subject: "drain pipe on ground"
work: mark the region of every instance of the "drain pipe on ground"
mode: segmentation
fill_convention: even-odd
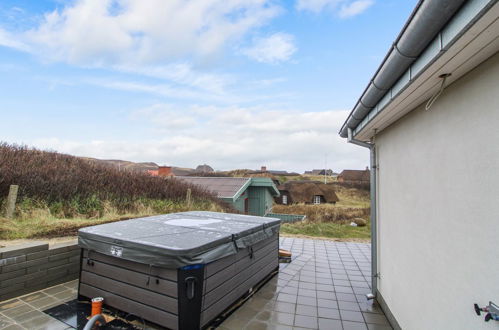
[[[354,144],[370,149],[370,165],[371,169],[370,176],[370,205],[371,235],[371,288],[372,292],[366,295],[367,299],[370,300],[376,298],[377,286],[377,279],[379,275],[377,269],[377,232],[377,212],[376,208],[377,202],[377,192],[376,188],[377,178],[377,173],[376,152],[375,143],[369,143],[357,140],[353,137],[353,133],[351,128],[348,128],[348,142]]]

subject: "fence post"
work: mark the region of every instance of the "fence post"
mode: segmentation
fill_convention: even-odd
[[[186,199],[187,203],[187,207],[190,208],[191,206],[191,188],[188,188],[187,190]]]
[[[9,192],[7,199],[6,209],[5,210],[5,216],[8,218],[12,218],[14,214],[18,191],[19,186],[17,185],[10,185]]]

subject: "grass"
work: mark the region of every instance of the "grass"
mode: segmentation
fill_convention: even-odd
[[[328,238],[345,240],[352,239],[357,239],[366,240],[370,238],[370,223],[363,227],[354,227],[350,226],[351,221],[356,218],[369,219],[370,205],[369,194],[366,190],[335,185],[336,191],[340,201],[335,204],[325,204],[317,205],[305,204],[283,205],[276,205],[272,208],[274,213],[293,214],[301,214],[306,215],[306,219],[302,222],[281,225],[281,232],[286,235]]]
[[[361,239],[366,240],[370,238],[370,224],[363,227],[353,227],[347,224],[335,223],[315,223],[305,221],[307,222],[302,222],[290,224],[285,224],[281,226],[281,233],[296,236],[316,237],[342,239]]]
[[[218,204],[207,202],[196,202],[189,206],[185,203],[177,203],[169,201],[157,200],[146,200],[136,204],[136,211],[127,213],[122,212],[110,205],[106,206],[103,214],[97,217],[90,218],[86,215],[83,215],[71,218],[62,218],[55,216],[50,212],[50,208],[35,208],[18,210],[18,215],[15,219],[0,218],[0,240],[26,239],[33,238],[49,238],[76,235],[78,229],[83,227],[133,218],[149,216],[160,214],[193,210],[225,211]]]

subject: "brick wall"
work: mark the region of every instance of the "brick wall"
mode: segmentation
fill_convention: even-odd
[[[32,242],[20,245],[10,247],[0,248],[0,301],[8,299],[78,278],[79,274],[80,260],[80,250],[75,240],[71,242],[49,245],[43,242]]]

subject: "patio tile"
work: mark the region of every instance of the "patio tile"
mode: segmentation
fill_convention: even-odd
[[[316,279],[315,277],[305,276],[300,276],[300,281],[305,282],[312,283],[316,283]]]
[[[297,303],[298,304],[312,306],[317,306],[317,299],[315,298],[302,296],[298,296]]]
[[[316,284],[314,283],[303,282],[299,282],[298,287],[300,289],[304,289],[315,290],[316,288]]]
[[[316,287],[317,290],[320,291],[327,291],[334,292],[334,287],[333,285],[323,284],[317,284]]]
[[[340,293],[353,293],[353,289],[349,286],[348,287],[342,286],[334,286],[335,292]]]
[[[299,289],[298,291],[298,295],[301,296],[311,297],[316,298],[316,292],[315,290],[303,289]]]
[[[338,305],[339,309],[344,310],[356,311],[360,311],[360,307],[359,307],[358,303],[353,302],[339,301],[338,300]]]
[[[250,320],[255,317],[258,313],[260,311],[252,309],[248,307],[245,308],[239,309],[235,311],[232,315],[239,319],[244,320]]]
[[[13,322],[13,321],[9,319],[5,318],[7,317],[2,317],[0,314],[0,329],[3,329],[8,326],[14,323]]]
[[[51,329],[49,330],[55,329],[53,330],[60,329],[65,329],[68,327],[67,324],[58,321],[51,317],[46,314],[43,313],[38,316],[29,320],[22,322],[20,322],[20,325],[28,329]]]
[[[19,316],[35,310],[33,307],[26,305],[28,304],[23,303],[23,304],[17,307],[9,309],[5,311],[2,311],[2,314],[9,318],[13,319]]]
[[[11,300],[10,300],[0,303],[0,312],[6,311],[6,310],[18,307],[25,305],[26,304],[22,301],[18,299],[13,299]]]
[[[278,324],[279,325],[269,325],[268,329],[271,330],[293,330],[293,327],[291,326],[282,325]]]
[[[336,319],[340,319],[340,317],[339,310],[337,309],[321,307],[319,307],[318,310],[318,316],[321,318]]]
[[[336,300],[336,296],[334,292],[326,291],[317,291],[317,298],[325,299]]]
[[[357,299],[355,295],[354,294],[344,293],[336,293],[336,297],[338,301],[344,301],[357,302]]]
[[[308,329],[318,329],[318,319],[315,317],[306,316],[300,315],[295,315],[294,325],[298,327],[302,327]]]
[[[279,292],[284,293],[290,294],[294,295],[297,295],[298,293],[298,288],[296,287],[286,286]]]
[[[318,313],[317,311],[317,307],[314,306],[298,305],[296,307],[296,313],[297,315],[301,315],[317,317]]]
[[[271,318],[271,323],[274,324],[280,324],[285,325],[292,326],[294,322],[294,319],[295,315],[290,313],[288,313],[274,312]]]
[[[366,300],[363,302],[359,302],[359,307],[362,312],[366,312],[373,313],[383,314],[383,312],[381,308],[377,303],[372,301],[373,300],[367,301]]]
[[[46,314],[39,310],[34,309],[30,311],[29,312],[18,315],[14,317],[10,317],[17,323],[22,323],[29,320],[43,316],[46,316]]]
[[[44,298],[48,297],[48,295],[42,292],[37,292],[21,297],[20,300],[21,300],[28,303]]]
[[[70,290],[69,289],[63,285],[57,285],[43,290],[41,291],[47,294],[52,295],[60,293],[66,291]]]
[[[13,324],[11,325],[10,325],[4,328],[1,329],[3,330],[25,330],[27,329],[17,324]]]
[[[292,303],[296,303],[297,297],[296,295],[292,295],[284,293],[279,293],[278,298],[277,296],[277,301],[284,302]]]
[[[389,323],[385,316],[381,314],[367,313],[363,313],[364,318],[366,323],[382,325],[389,325]]]
[[[342,324],[340,320],[327,319],[323,318],[319,318],[318,320],[319,328],[321,330],[342,330],[343,328]]]
[[[276,302],[275,307],[274,305],[274,310],[279,312],[283,312],[290,313],[294,314],[296,309],[296,304],[292,303],[280,302]]]
[[[252,321],[244,328],[247,330],[266,330],[270,327],[269,326],[267,323],[256,321]]]
[[[332,308],[337,308],[338,304],[336,300],[324,299],[320,298],[316,300],[318,301],[317,302],[319,307]]]
[[[324,284],[331,285],[333,284],[333,282],[331,278],[317,278],[316,281],[316,283],[320,284]]]
[[[344,330],[368,330],[368,329],[365,323],[354,322],[348,321],[342,321],[343,329]]]
[[[342,320],[346,321],[363,322],[365,321],[361,312],[353,311],[340,310],[340,315]]]
[[[265,310],[261,312],[256,316],[256,319],[263,321],[269,321],[271,318],[274,312]]]
[[[233,315],[230,316],[230,317],[223,322],[223,326],[228,329],[242,329],[247,325],[248,321],[246,320],[242,320],[237,318]]]
[[[368,329],[371,330],[391,330],[394,329],[390,326],[386,325],[371,324],[367,324]]]

